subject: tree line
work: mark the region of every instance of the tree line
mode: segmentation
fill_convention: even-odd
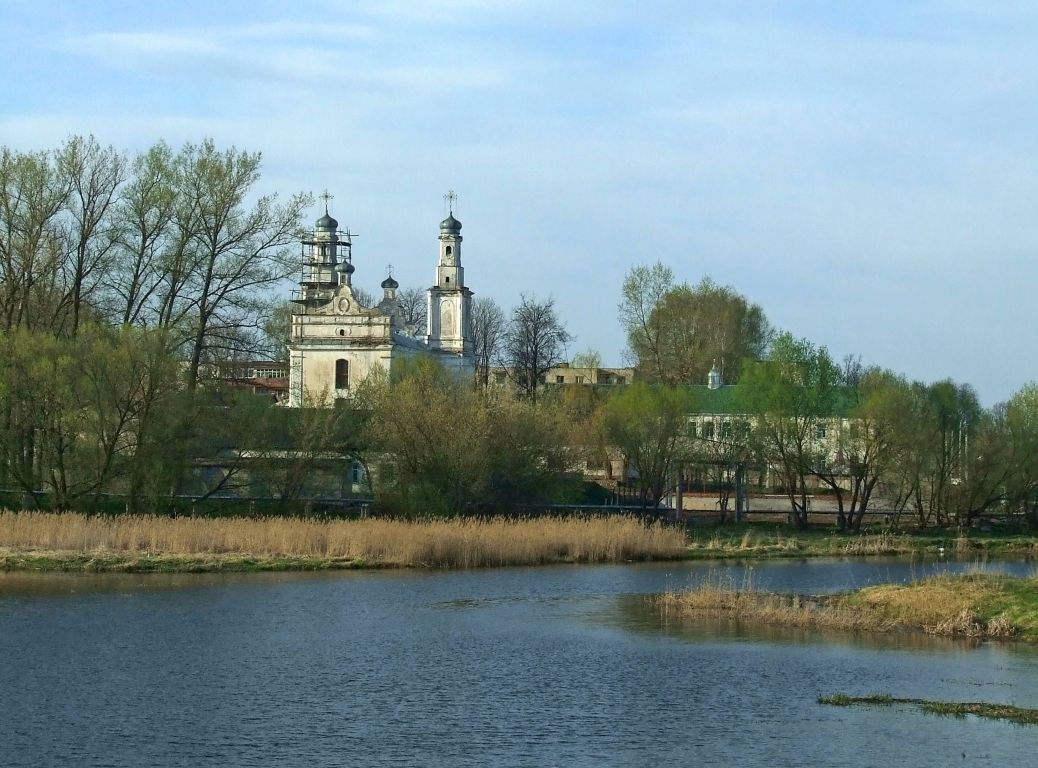
[[[259,193],[261,154],[217,147],[211,139],[175,149],[163,142],[131,154],[78,135],[49,151],[28,152],[0,147],[0,355],[0,489],[31,505],[98,511],[106,494],[115,494],[130,511],[174,509],[182,494],[202,499],[255,487],[288,504],[314,491],[306,477],[330,457],[367,462],[374,451],[392,449],[400,461],[379,476],[400,478],[391,495],[405,503],[406,468],[423,466],[414,443],[391,445],[386,423],[414,403],[396,402],[415,386],[442,393],[421,408],[409,407],[410,425],[428,418],[433,402],[453,400],[456,420],[507,430],[510,444],[523,437],[521,452],[508,461],[512,474],[498,466],[469,493],[474,469],[437,464],[455,489],[438,502],[428,481],[417,484],[435,510],[480,499],[540,498],[557,484],[552,473],[536,475],[521,457],[549,469],[559,464],[533,449],[536,436],[526,402],[475,400],[474,392],[455,392],[435,375],[420,368],[413,376],[392,372],[402,382],[391,395],[361,394],[349,407],[329,408],[322,402],[292,413],[221,388],[213,378],[223,362],[260,357],[285,359],[291,305],[278,297],[277,288],[300,267],[296,249],[311,196],[299,192],[286,200]],[[486,395],[490,367],[504,361],[531,402],[544,371],[562,360],[568,336],[550,299],[524,298],[508,317],[492,299],[476,300],[473,319],[482,393]],[[425,331],[425,294],[420,288],[404,288],[396,298],[401,320],[418,337]],[[465,443],[482,462],[495,455],[495,443],[471,433]],[[539,478],[537,492],[519,479],[522,473]],[[526,494],[493,490],[526,487]],[[453,450],[458,461],[469,453]]]
[[[738,465],[756,470],[758,486],[770,475],[771,485],[788,495],[791,523],[807,526],[811,495],[819,489],[835,498],[837,525],[859,530],[867,511],[881,509],[896,523],[906,516],[919,526],[971,525],[982,519],[1038,522],[1038,384],[1027,384],[1006,402],[985,410],[970,385],[947,381],[921,383],[850,356],[837,363],[826,348],[772,329],[762,310],[731,289],[719,287],[707,278],[695,286],[675,285],[670,269],[659,263],[632,268],[624,284],[619,312],[628,336],[629,350],[643,383],[612,398],[605,408],[607,434],[636,470],[639,493],[648,503],[657,504],[672,487],[678,467],[698,464],[714,474],[721,489],[720,508],[727,507],[726,485]],[[720,419],[728,432],[708,438],[688,433],[689,422],[678,415],[702,412],[703,384],[710,366],[722,368],[734,386]]]
[[[624,479],[645,506],[657,506],[689,466],[708,474],[724,509],[734,467],[748,469],[755,483],[786,492],[792,523],[806,525],[813,490],[821,486],[836,500],[840,525],[858,529],[869,510],[880,509],[923,525],[970,524],[988,516],[1038,520],[1038,386],[1028,384],[1007,402],[985,410],[968,384],[920,383],[849,357],[837,363],[826,349],[772,328],[760,306],[709,279],[682,284],[664,263],[632,268],[622,286],[617,309],[638,383],[625,388],[545,388],[546,372],[568,359],[572,339],[553,299],[525,295],[509,313],[485,296],[473,301],[476,386],[461,385],[426,363],[404,366],[366,383],[350,403],[282,409],[204,381],[210,365],[243,356],[283,355],[289,311],[273,289],[299,266],[294,248],[310,198],[258,194],[261,156],[205,141],[175,150],[162,142],[132,156],[84,137],[72,137],[54,151],[0,151],[0,488],[40,506],[98,511],[103,494],[116,494],[132,512],[173,509],[182,493],[201,498],[260,487],[287,510],[310,493],[321,467],[347,461],[365,466],[378,502],[387,510],[442,513],[580,498],[579,469],[620,456],[634,472]],[[689,417],[714,406],[701,387],[712,368],[734,387],[715,435],[693,434]],[[424,332],[424,297],[419,289],[400,291],[400,312],[417,336]],[[490,374],[499,366],[514,386],[498,389]],[[598,367],[601,358],[590,349],[572,362]]]

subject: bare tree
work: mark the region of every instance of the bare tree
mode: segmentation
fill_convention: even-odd
[[[59,217],[66,203],[69,191],[67,180],[58,173],[48,152],[17,153],[5,147],[0,150],[0,323],[5,331],[20,327],[60,326],[60,320],[53,311],[53,302],[60,291],[61,250],[59,240]]]
[[[164,282],[163,260],[171,243],[176,200],[175,179],[175,158],[169,146],[162,141],[132,159],[129,181],[122,188],[116,214],[119,241],[113,270],[108,275],[107,286],[112,306],[112,317],[124,325],[149,323],[159,325],[148,313]]]
[[[573,356],[570,364],[575,368],[587,368],[596,369],[602,367],[602,359],[600,353],[592,348],[589,348],[584,351]]]
[[[427,295],[424,289],[414,286],[398,290],[396,296],[397,305],[401,319],[412,334],[417,337],[423,336],[427,329]]]
[[[506,319],[503,311],[495,301],[488,297],[478,297],[473,300],[471,310],[471,323],[476,371],[476,384],[485,389],[489,382],[489,372],[491,364],[499,359],[506,326]]]
[[[513,309],[512,317],[502,341],[502,352],[504,361],[522,395],[535,401],[538,387],[547,371],[565,360],[565,346],[572,338],[557,315],[552,296],[542,301],[523,295],[519,306]]]
[[[370,308],[375,307],[378,303],[378,301],[373,293],[364,288],[355,285],[351,286],[354,297],[356,301],[361,307]]]
[[[188,384],[191,389],[197,384],[200,364],[207,350],[233,344],[247,328],[255,328],[266,303],[259,297],[261,292],[289,275],[295,267],[289,245],[298,236],[302,214],[310,201],[307,196],[296,194],[284,205],[278,203],[275,195],[262,196],[251,208],[246,208],[244,201],[259,178],[260,155],[234,150],[218,151],[210,140],[198,146],[184,148],[188,156],[186,172],[187,198],[193,215],[190,221],[193,278],[191,282],[194,321],[190,343]]]
[[[619,318],[628,335],[628,356],[641,367],[650,367],[656,370],[662,369],[661,349],[662,319],[655,310],[674,285],[673,271],[658,260],[652,267],[640,265],[631,269],[624,281],[622,288],[622,299],[618,307]]]
[[[93,136],[86,138],[76,136],[69,139],[59,151],[56,158],[58,172],[67,179],[70,190],[66,207],[69,220],[65,233],[68,255],[63,263],[65,292],[62,303],[70,309],[71,332],[74,336],[79,327],[84,304],[94,292],[111,262],[111,256],[118,239],[114,216],[119,188],[124,180],[126,158],[112,146],[102,147]]]

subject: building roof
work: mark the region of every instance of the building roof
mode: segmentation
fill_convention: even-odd
[[[737,415],[746,413],[739,401],[739,395],[744,385],[734,384],[711,389],[708,385],[687,385],[686,388],[694,394],[694,410],[699,413]],[[828,416],[845,417],[850,415],[856,404],[855,388],[847,387],[834,388]]]
[[[440,228],[441,232],[452,232],[456,233],[461,231],[462,226],[461,222],[454,217],[452,212],[440,224]]]
[[[316,221],[316,228],[323,229],[334,231],[338,229],[338,222],[326,212],[325,214]]]

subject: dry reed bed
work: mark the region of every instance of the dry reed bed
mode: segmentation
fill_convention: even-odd
[[[976,573],[958,576],[940,575],[905,585],[884,585],[866,588],[848,594],[806,597],[758,591],[749,579],[739,584],[730,579],[713,577],[683,591],[665,593],[654,598],[656,606],[665,616],[690,620],[705,617],[718,617],[765,624],[803,628],[882,632],[899,631],[919,631],[936,635],[982,638],[1007,638],[1038,639],[1038,580]]]
[[[156,554],[195,558],[243,554],[254,558],[303,558],[394,566],[474,567],[572,562],[619,562],[627,560],[679,558],[686,550],[685,536],[679,529],[659,524],[646,525],[631,517],[588,518],[584,519],[555,517],[520,520],[451,519],[422,521],[401,521],[376,518],[328,521],[292,518],[173,518],[150,516],[91,517],[73,513],[11,512],[0,512],[0,547],[13,552],[39,551],[129,555]]]

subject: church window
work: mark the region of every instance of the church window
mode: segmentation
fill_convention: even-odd
[[[452,246],[448,245],[445,250],[446,255],[451,255],[452,253]]]
[[[445,283],[449,284],[450,282],[450,278],[451,277],[447,276],[445,278]]]
[[[335,365],[335,389],[349,389],[349,362],[344,359],[337,359]]]
[[[345,329],[340,329],[339,328],[338,333],[340,336],[345,336],[346,334]]]

